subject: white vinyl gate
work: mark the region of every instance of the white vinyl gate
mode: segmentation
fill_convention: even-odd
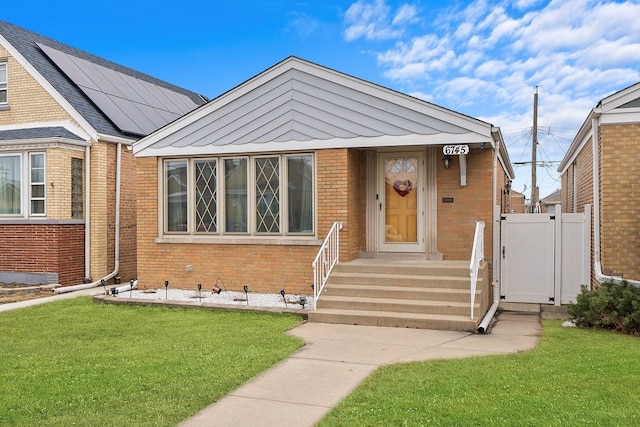
[[[560,212],[560,206],[556,207],[556,214],[504,214],[501,219],[500,269],[501,291],[501,299],[506,302],[545,303],[559,305],[574,302],[580,291],[580,286],[590,284],[590,250],[591,242],[590,219],[590,206],[586,205],[584,213],[569,214]]]

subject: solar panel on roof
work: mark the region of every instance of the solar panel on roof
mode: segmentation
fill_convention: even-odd
[[[45,53],[122,132],[139,135],[147,135],[199,106],[187,96],[156,84],[136,78],[104,66],[65,53],[44,45],[37,44]]]

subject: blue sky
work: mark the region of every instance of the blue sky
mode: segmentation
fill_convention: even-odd
[[[577,0],[451,1],[341,0],[261,1],[249,0],[223,1],[185,0],[178,2],[112,0],[108,2],[23,0],[2,5],[1,19],[214,98],[292,54],[346,73],[412,95],[500,126],[513,163],[529,162],[531,155],[532,110],[535,87],[539,86],[538,151],[538,183],[542,197],[561,187],[553,161],[561,160],[572,139],[589,112],[601,98],[640,81],[640,0],[616,1]],[[531,174],[529,165],[515,165],[514,189],[530,196]]]

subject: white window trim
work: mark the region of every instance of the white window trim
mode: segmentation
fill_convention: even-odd
[[[0,157],[19,157],[20,171],[20,212],[17,214],[0,214],[0,218],[45,218],[47,215],[47,187],[46,183],[47,169],[47,159],[46,152],[40,151],[33,152],[5,153],[0,154]],[[31,214],[32,191],[31,172],[31,159],[33,155],[43,155],[44,167],[44,176],[42,184],[44,187],[44,213],[40,214]]]
[[[46,154],[38,152],[30,152],[28,156],[28,160],[29,166],[28,170],[29,176],[29,181],[28,190],[29,194],[28,203],[28,209],[30,217],[45,217],[47,210],[47,202],[46,169]],[[31,175],[33,166],[32,159],[36,155],[43,155],[43,178],[42,182],[37,182],[35,183],[31,181]],[[36,200],[41,200],[44,202],[44,206],[43,213],[33,213],[31,209],[32,207],[32,202]],[[42,185],[44,194],[43,197],[33,197],[33,185]]]
[[[0,61],[0,68],[4,68],[5,74],[7,77],[5,81],[0,81],[0,91],[3,90],[7,92],[7,101],[5,102],[0,101],[0,105],[2,106],[9,105],[9,67],[8,62],[4,61]],[[4,85],[4,88],[2,88],[2,85]]]
[[[317,158],[315,153],[306,151],[298,153],[227,156],[196,157],[190,158],[171,157],[158,159],[159,186],[158,193],[159,198],[158,203],[158,232],[160,236],[155,243],[214,243],[237,244],[287,244],[318,245],[317,237]],[[288,181],[287,158],[298,156],[311,156],[312,170],[313,211],[312,216],[313,231],[309,233],[288,232],[288,194],[286,190]],[[280,233],[261,233],[256,231],[256,223],[255,212],[256,205],[255,172],[255,158],[279,157],[280,174]],[[226,204],[224,188],[225,160],[232,159],[247,159],[247,184],[248,188],[247,213],[248,232],[228,232],[224,229],[226,225],[225,208]],[[216,232],[199,232],[195,230],[195,161],[213,160],[217,162],[217,177],[216,181],[218,200],[216,208],[218,223]],[[168,231],[168,219],[166,211],[167,188],[165,183],[166,163],[172,161],[187,161],[188,186],[187,203],[187,232]]]
[[[0,106],[4,107],[9,105],[9,71],[8,62],[0,62],[0,67],[3,67],[5,70],[6,79],[4,82],[0,80],[0,91],[4,90],[6,93],[7,98],[6,102],[4,102],[0,101]],[[2,88],[2,85],[4,85],[4,88]]]
[[[313,234],[316,234],[317,226],[317,212],[318,208],[317,201],[317,168],[316,157],[313,153],[303,152],[301,153],[289,153],[282,156],[284,160],[282,167],[283,174],[282,181],[286,187],[289,181],[288,159],[291,157],[297,157],[311,155],[312,171],[312,196],[314,205],[311,222],[313,225]],[[282,211],[284,214],[282,220],[284,230],[289,230],[289,208],[288,187],[280,190],[288,193],[284,196],[281,197],[284,199],[284,207]],[[289,232],[285,233],[290,236],[309,236],[309,233],[297,232]]]

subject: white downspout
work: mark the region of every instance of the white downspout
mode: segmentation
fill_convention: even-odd
[[[594,248],[594,267],[595,279],[601,283],[608,280],[618,283],[622,281],[622,277],[603,274],[601,262],[601,247],[600,224],[600,196],[599,191],[600,187],[599,168],[599,119],[601,112],[599,109],[594,111],[594,115],[592,119],[592,137],[593,167],[592,171],[593,181],[593,208]],[[640,287],[640,281],[626,279],[627,282]]]
[[[91,225],[91,209],[90,205],[91,195],[91,179],[90,181],[91,173],[90,162],[91,158],[90,153],[90,145],[85,150],[85,165],[86,163],[85,172],[85,249],[84,247],[85,255],[85,272],[84,277],[86,278],[90,277],[90,247],[91,241],[90,237]]]
[[[119,237],[120,233],[120,201],[121,167],[121,143],[117,143],[116,183],[115,214],[115,254],[114,269],[111,273],[97,281],[91,283],[72,286],[62,287],[53,290],[57,293],[63,293],[92,288],[102,284],[102,281],[107,281],[114,277],[119,272],[119,251],[120,241]],[[86,247],[84,251],[88,251]]]
[[[500,211],[497,205],[497,181],[498,159],[500,144],[499,138],[496,142],[493,163],[492,192],[492,235],[493,239],[492,250],[492,255],[493,259],[492,266],[492,274],[493,302],[477,329],[477,333],[484,333],[487,329],[497,310],[500,302],[500,282],[499,278],[500,258],[500,240],[499,236],[500,218]]]

